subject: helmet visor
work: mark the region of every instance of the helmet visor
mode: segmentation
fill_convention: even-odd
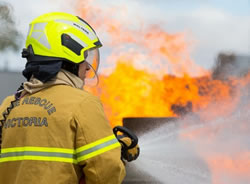
[[[86,52],[85,61],[89,64],[90,68],[87,72],[86,74],[86,78],[89,79],[95,79],[93,78],[97,77],[97,73],[99,66],[99,61],[100,59],[99,54],[99,50],[98,48],[94,48],[94,49],[87,50]]]

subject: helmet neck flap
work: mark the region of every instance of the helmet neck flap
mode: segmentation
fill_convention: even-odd
[[[25,68],[22,73],[27,80],[30,80],[31,76],[33,76],[39,80],[43,82],[46,82],[55,77],[60,70],[61,68],[66,70],[78,76],[79,64],[75,64],[66,60],[63,58],[50,57],[44,56],[34,55],[33,50],[31,44],[27,49],[23,49],[22,53],[22,57],[26,58],[27,62]]]

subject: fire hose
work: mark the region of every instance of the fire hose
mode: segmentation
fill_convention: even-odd
[[[124,159],[130,162],[137,159],[140,153],[140,150],[138,146],[138,138],[132,131],[125,127],[121,126],[118,126],[114,127],[113,131],[119,142],[121,143],[122,147],[121,153],[122,159]],[[129,150],[134,150],[132,149],[136,149],[135,152],[135,154],[131,154],[133,153]],[[119,131],[121,133],[123,133],[118,135]]]

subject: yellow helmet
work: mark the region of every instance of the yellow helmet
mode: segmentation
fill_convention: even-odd
[[[76,16],[66,13],[57,12],[53,13],[48,13],[40,16],[33,20],[30,24],[28,35],[26,41],[26,48],[32,46],[33,51],[34,55],[65,59],[72,62],[76,64],[83,62],[86,58],[88,54],[87,50],[88,51],[101,47],[102,45],[100,41],[92,27],[86,22],[80,18]]]
[[[55,76],[60,69],[60,68],[65,68],[78,76],[78,64],[85,61],[89,64],[91,70],[88,71],[87,78],[94,79],[99,77],[96,75],[99,65],[99,49],[102,45],[93,28],[89,24],[79,17],[67,13],[57,12],[49,13],[39,16],[30,23],[26,43],[26,48],[23,49],[22,56],[28,60],[25,70],[23,71],[23,75],[29,80],[32,75],[44,82]],[[37,67],[37,65],[44,66],[42,67]],[[44,77],[43,73],[48,77]]]

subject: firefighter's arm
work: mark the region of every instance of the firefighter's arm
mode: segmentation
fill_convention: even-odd
[[[86,184],[93,184],[91,183],[100,184],[106,183],[111,184],[119,184],[123,181],[125,174],[125,168],[123,163],[121,160],[121,146],[113,133],[112,129],[105,116],[102,105],[98,99],[94,97],[92,97],[85,100],[79,105],[79,109],[76,110],[76,120],[79,126],[77,129],[76,145],[77,149],[77,159],[79,164],[83,166],[83,171],[85,176],[85,180]]]

